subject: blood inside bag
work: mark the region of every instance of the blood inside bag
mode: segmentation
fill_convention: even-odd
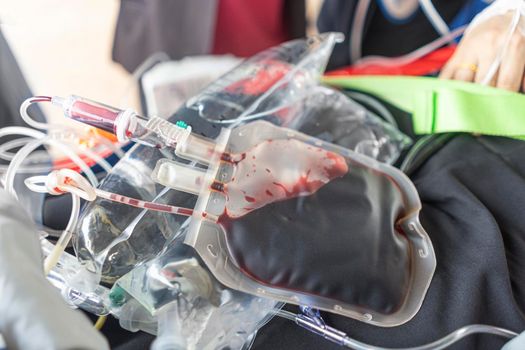
[[[228,198],[226,209],[226,216],[232,218],[240,217],[267,204],[295,197],[309,195],[316,192],[320,188],[332,180],[343,176],[347,173],[348,168],[345,158],[338,154],[294,139],[282,139],[280,140],[267,140],[258,144],[243,154],[234,156],[231,161],[235,164],[232,180],[224,186],[224,192]]]
[[[407,240],[396,224],[404,214],[403,195],[389,176],[348,161],[348,170],[326,182],[322,181],[306,195],[293,196],[289,199],[271,202],[240,217],[223,215],[220,222],[226,233],[227,244],[233,259],[244,273],[263,284],[275,287],[334,299],[344,303],[386,314],[394,313],[404,302],[410,281],[410,248]]]

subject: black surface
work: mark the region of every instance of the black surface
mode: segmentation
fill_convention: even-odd
[[[234,220],[230,219],[224,223],[228,246],[235,261],[244,273],[265,285],[290,291],[300,291],[304,293],[333,299],[335,303],[340,302],[385,314],[390,314],[398,310],[408,293],[411,266],[409,245],[403,233],[395,230],[396,222],[405,214],[402,195],[396,186],[388,177],[353,163],[349,163],[349,171],[342,177],[333,180],[311,195],[273,203]]]
[[[371,55],[392,56],[399,56],[413,51],[439,37],[437,33],[420,8],[413,18],[405,24],[395,24],[386,19],[383,13],[377,6],[375,1],[372,1],[368,12],[362,49],[363,56]],[[318,21],[319,32],[336,31],[344,33],[346,37],[344,43],[336,45],[327,69],[333,69],[350,64],[349,41],[357,0],[325,0]],[[435,6],[444,20],[448,23],[457,15],[462,7],[468,1],[464,0],[433,0],[432,2]]]

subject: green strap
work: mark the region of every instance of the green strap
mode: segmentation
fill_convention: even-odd
[[[525,139],[525,95],[471,83],[423,77],[375,76],[360,76],[356,77],[325,77],[323,82],[345,88],[353,89],[372,94],[403,110],[412,113],[415,134],[429,134],[451,132],[465,132],[489,135],[504,136]]]

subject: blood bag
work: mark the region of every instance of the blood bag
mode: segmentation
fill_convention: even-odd
[[[233,289],[290,303],[307,305],[382,326],[394,326],[408,321],[419,309],[433,274],[436,262],[431,242],[419,222],[418,215],[421,207],[416,190],[408,178],[397,169],[351,151],[290,129],[279,127],[263,121],[256,121],[234,129],[224,129],[216,140],[199,139],[199,144],[208,143],[209,158],[203,162],[200,152],[192,159],[191,144],[185,146],[186,153],[178,156],[203,163],[208,168],[190,167],[177,161],[159,160],[151,177],[164,186],[198,196],[185,242],[196,250],[214,276],[223,284]]]

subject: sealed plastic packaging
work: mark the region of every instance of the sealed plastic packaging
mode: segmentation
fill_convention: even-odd
[[[241,119],[230,119],[238,117],[255,104],[258,116],[245,119],[246,122],[257,118],[271,121],[279,125],[289,125],[331,142],[340,142],[345,146],[387,162],[394,161],[401,150],[408,142],[406,137],[374,116],[361,106],[334,90],[318,86],[318,80],[337,38],[337,34],[327,34],[313,39],[292,41],[257,55],[221,78],[174,115],[170,120],[180,120],[190,124],[195,134],[215,138],[223,126],[210,116],[239,123]],[[82,214],[74,244],[78,257],[98,279],[111,283],[140,263],[156,256],[161,250],[167,239],[177,233],[186,218],[167,214],[150,212],[101,199],[97,199],[86,207]],[[158,159],[179,159],[170,148],[135,145],[104,179],[99,188],[138,199],[188,207],[193,205],[194,197],[172,191],[162,192],[163,188],[151,179],[150,175]],[[285,75],[273,80],[264,80],[260,75],[267,77],[269,73],[263,73],[265,68],[272,69],[273,65],[264,64],[269,58],[290,68]],[[92,118],[88,120],[90,124],[103,124],[106,130],[112,130],[118,118],[113,118],[116,111],[109,109],[110,119],[103,121]],[[251,88],[256,85],[267,81],[258,91]],[[237,101],[237,107],[232,109],[231,101]],[[248,86],[242,89],[233,89],[234,86]],[[220,98],[228,91],[226,100]],[[118,113],[127,114],[127,110]]]
[[[305,39],[297,39],[266,50],[246,60],[233,70],[211,84],[198,95],[187,101],[186,107],[197,112],[200,117],[213,123],[222,125],[237,124],[263,118],[279,125],[287,126],[293,118],[283,118],[276,114],[269,114],[268,111],[289,107],[311,89],[318,84],[319,78],[324,71],[329,57],[335,44],[343,40],[343,35],[339,33],[327,33]]]
[[[436,261],[430,240],[419,223],[418,214],[421,207],[417,193],[410,180],[398,170],[346,149],[289,129],[275,126],[267,122],[256,121],[234,129],[223,129],[217,140],[207,140],[211,151],[205,170],[168,160],[159,160],[152,176],[155,181],[176,190],[199,195],[184,243],[192,246],[220,282],[233,289],[290,303],[307,305],[382,326],[395,326],[408,321],[419,309],[434,272]],[[190,160],[192,145],[188,142],[185,157]]]
[[[194,208],[201,189],[185,182],[186,192],[172,189],[155,168],[163,164],[176,161],[189,174],[196,172],[206,175],[209,169],[202,163],[211,158],[207,153],[207,145],[232,127],[257,120],[265,120],[277,125],[285,125],[330,142],[337,143],[383,161],[393,162],[410,140],[361,106],[335,90],[319,86],[318,80],[337,38],[333,33],[308,40],[299,40],[287,43],[249,60],[224,76],[188,103],[169,119],[173,124],[190,125],[193,139],[200,142],[198,148],[192,147],[185,150],[158,141],[152,133],[141,134],[141,144],[135,145],[99,185],[99,189],[145,201]],[[82,271],[70,281],[76,291],[88,295],[95,293],[98,281],[116,284],[113,290],[122,290],[130,297],[120,306],[110,312],[121,319],[121,324],[126,328],[157,332],[155,321],[164,319],[161,315],[179,301],[179,293],[175,293],[178,280],[166,282],[161,272],[181,270],[180,261],[187,263],[198,261],[201,270],[194,264],[203,279],[213,281],[212,285],[221,285],[225,282],[216,278],[214,268],[203,264],[200,254],[194,251],[189,257],[173,247],[170,242],[186,239],[187,217],[140,209],[98,198],[87,204],[79,221],[74,245]],[[198,281],[189,279],[183,294],[202,301],[192,305],[191,313],[183,317],[187,324],[214,329],[213,333],[194,334],[194,344],[218,344],[211,339],[217,332],[224,335],[224,345],[241,333],[245,343],[252,339],[257,329],[286,296],[266,298],[258,292],[261,297],[245,294],[238,285],[234,285],[235,292],[227,288],[203,297],[200,286],[191,286]],[[140,118],[133,111],[108,109],[113,113],[99,121],[83,112],[74,114],[89,117],[83,122],[103,124],[105,129],[129,137],[126,132],[118,132],[123,116],[139,118],[139,126],[156,124],[155,130],[162,133],[161,120]],[[216,302],[215,295],[229,295],[228,302]],[[68,101],[91,102],[87,100],[65,99],[64,104]],[[191,160],[186,156],[188,152],[194,154]],[[324,304],[319,306],[325,309],[332,309]],[[201,150],[199,157],[195,153],[196,149]],[[253,212],[265,210],[263,206]]]
[[[123,307],[115,312],[123,327],[132,330],[141,329],[157,335],[161,338],[158,342],[182,343],[185,349],[242,349],[272,314],[272,310],[279,305],[275,300],[260,298],[226,288],[219,283],[200,262],[194,250],[182,243],[184,234],[166,247],[165,251],[156,258],[136,268],[118,280],[113,288],[112,295],[125,293],[131,298],[118,298]],[[156,318],[161,329],[157,329]],[[149,326],[143,322],[149,319]],[[131,327],[129,320],[134,320]]]

